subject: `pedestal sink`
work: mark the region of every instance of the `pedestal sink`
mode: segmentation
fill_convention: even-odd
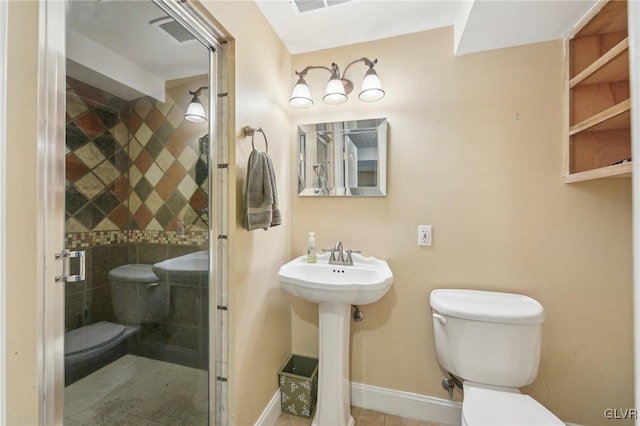
[[[209,268],[209,256],[208,251],[205,250],[191,253],[177,257],[167,259],[154,264],[154,270],[159,270],[160,272],[177,273],[197,273],[208,272]]]
[[[307,263],[306,256],[299,257],[282,266],[279,272],[280,281],[285,291],[299,298],[319,304],[319,324],[320,322],[318,397],[316,412],[311,426],[350,426],[355,424],[350,412],[349,367],[349,337],[351,305],[361,305],[375,302],[387,293],[393,282],[393,276],[387,262],[375,258],[352,254],[353,266],[329,264],[330,253],[318,255],[317,263]]]

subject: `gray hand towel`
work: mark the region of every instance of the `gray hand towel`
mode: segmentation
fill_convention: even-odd
[[[244,227],[249,231],[261,228],[267,230],[269,226],[278,226],[282,221],[277,201],[277,193],[275,185],[275,175],[271,161],[268,154],[253,150],[249,156],[245,186],[245,211],[243,223]]]
[[[271,209],[272,211],[272,217],[270,226],[277,226],[282,223],[282,219],[280,211],[278,207],[278,202],[276,180],[275,172],[273,166],[271,158],[269,157],[267,153],[263,153],[266,159],[269,174],[272,196],[273,200]]]

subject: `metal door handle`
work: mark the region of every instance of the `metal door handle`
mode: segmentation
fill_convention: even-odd
[[[75,251],[65,250],[55,254],[55,259],[62,259],[64,263],[63,266],[63,275],[55,277],[55,281],[58,282],[62,281],[65,282],[76,282],[85,280],[86,263],[85,252],[84,250]],[[79,273],[76,275],[68,275],[70,268],[70,258],[79,258]]]

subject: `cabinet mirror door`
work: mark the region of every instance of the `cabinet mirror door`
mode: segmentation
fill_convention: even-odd
[[[298,156],[297,167],[298,195],[303,196],[386,196],[387,144],[387,120],[383,118],[298,125]]]

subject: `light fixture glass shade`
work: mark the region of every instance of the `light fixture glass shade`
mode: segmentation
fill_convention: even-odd
[[[343,103],[347,101],[347,97],[345,91],[344,86],[342,82],[339,78],[332,78],[328,83],[326,89],[325,94],[323,98],[324,102],[331,105],[338,105]]]
[[[311,98],[310,90],[305,80],[301,76],[294,87],[294,88],[289,102],[291,106],[299,108],[305,108],[309,107],[313,105],[313,101]]]
[[[206,122],[207,120],[206,114],[203,106],[197,96],[194,96],[191,102],[188,106],[187,111],[185,115],[185,119],[192,122],[200,122],[198,123]]]
[[[370,68],[366,73],[362,83],[362,87],[359,95],[359,99],[363,101],[370,102],[377,101],[385,96],[385,92],[382,88],[380,80],[377,74],[373,68]]]

